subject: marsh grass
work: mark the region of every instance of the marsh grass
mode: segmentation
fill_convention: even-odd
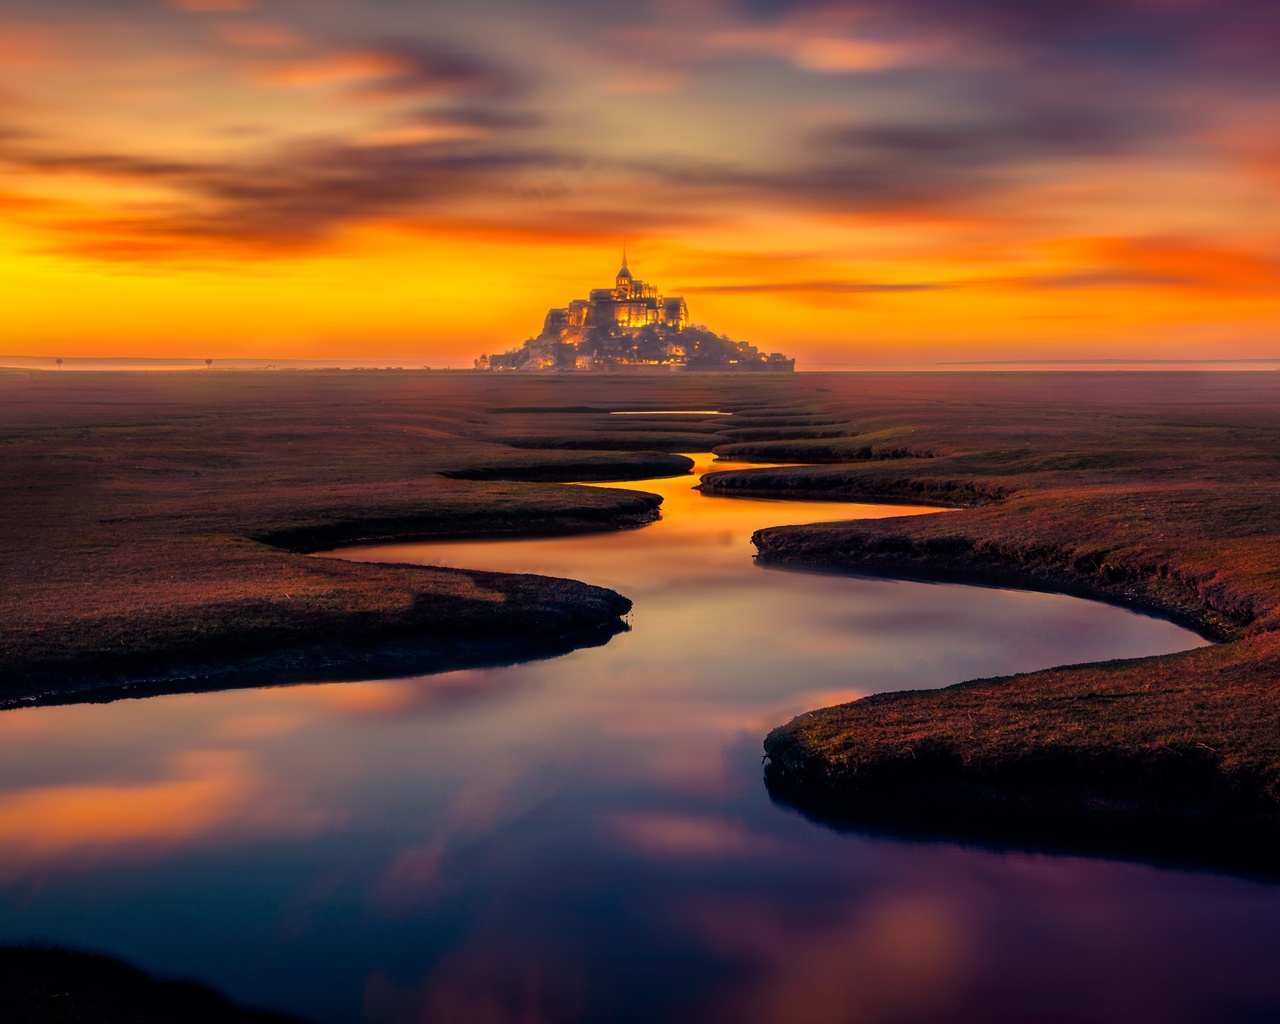
[[[413,538],[558,533],[631,527],[659,515],[658,499],[641,491],[566,485],[571,480],[624,480],[686,472],[677,445],[746,460],[811,464],[708,475],[702,486],[710,494],[927,503],[958,509],[946,515],[767,529],[756,535],[762,558],[779,565],[1064,590],[1144,608],[1196,626],[1217,645],[1159,658],[1079,666],[876,697],[804,715],[767,738],[773,792],[808,811],[991,836],[1094,832],[1110,843],[1145,834],[1167,851],[1178,836],[1189,848],[1251,850],[1280,862],[1280,374],[1259,373],[823,374],[752,378],[715,374],[655,377],[220,373],[0,374],[2,615],[0,691],[8,701],[98,699],[147,682],[194,688],[315,673],[355,674],[386,659],[417,671],[510,660],[603,640],[629,606],[625,596],[566,580],[308,558],[302,553],[345,543]],[[721,409],[733,417],[668,416],[620,424],[612,408]]]
[[[852,438],[726,446],[716,451],[739,458],[796,458],[835,463],[711,475],[702,484],[708,493],[935,502],[960,509],[943,516],[762,529],[754,538],[762,560],[776,565],[1060,590],[1145,608],[1192,625],[1218,645],[1157,658],[1058,668],[1006,678],[876,696],[799,716],[767,737],[770,787],[777,797],[814,814],[978,837],[1034,837],[1186,855],[1280,874],[1280,385],[1273,374],[966,375],[909,380],[830,377],[822,401],[848,404]],[[857,448],[868,435],[885,447]]]
[[[475,375],[224,372],[61,374],[0,372],[0,482],[6,499],[0,509],[0,701],[12,703],[131,692],[192,688],[332,674],[344,666],[394,664],[400,672],[436,670],[564,650],[614,632],[631,603],[617,593],[575,582],[427,567],[358,564],[303,556],[339,544],[443,537],[556,534],[636,526],[655,519],[661,499],[641,491],[572,486],[563,481],[630,479],[686,473],[691,461],[663,450],[660,435],[642,451],[620,451],[602,437],[594,450],[518,449],[483,437],[499,417],[484,412],[498,394],[554,393],[557,382],[498,381]],[[624,397],[653,391],[641,381],[624,390]]]

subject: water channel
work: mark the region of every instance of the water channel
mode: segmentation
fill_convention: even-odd
[[[1062,595],[774,571],[753,565],[749,534],[763,525],[919,513],[919,509],[707,497],[686,478],[635,483],[665,496],[663,521],[638,530],[573,538],[387,546],[339,551],[340,557],[553,574],[611,586],[635,600],[630,630],[601,647],[513,667],[390,680],[281,687],[0,713],[0,940],[41,939],[114,953],[158,974],[198,977],[238,1000],[330,1022],[785,1022],[1260,1021],[1280,1018],[1280,888],[1219,875],[1103,860],[1009,852],[832,832],[770,802],[761,778],[761,739],[769,728],[804,710],[865,694],[1075,662],[1167,652],[1203,644],[1198,636],[1160,619]]]

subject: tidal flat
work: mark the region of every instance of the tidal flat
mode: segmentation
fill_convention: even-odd
[[[481,536],[563,534],[637,527],[659,516],[659,498],[646,492],[565,484],[686,474],[691,461],[675,452],[713,451],[723,458],[803,465],[708,476],[706,493],[784,498],[906,502],[959,509],[943,517],[763,529],[755,539],[764,563],[1065,590],[1157,611],[1222,642],[1211,649],[1129,664],[1061,669],[939,692],[882,696],[804,718],[769,736],[773,780],[800,799],[871,804],[901,786],[963,786],[966,800],[1030,806],[1051,781],[1094,779],[1067,802],[1097,813],[1161,799],[1169,811],[1273,823],[1280,800],[1280,644],[1276,641],[1280,599],[1280,380],[1275,373],[1068,373],[818,374],[764,379],[705,374],[521,377],[460,372],[188,372],[59,374],[0,372],[3,487],[0,700],[16,705],[299,680],[504,663],[607,640],[631,606],[626,595],[564,579],[304,558],[304,553],[344,544]]]
[[[818,908],[838,905],[849,926],[877,918],[861,891],[923,910],[920,877],[954,892],[958,857],[975,907],[962,931],[1010,918],[977,894],[1018,890],[1035,907],[1068,878],[1104,878],[1085,898],[1120,910],[1111,886],[1167,895],[1123,905],[1135,921],[1177,907],[1188,944],[1219,933],[1188,907],[1267,907],[1272,889],[1061,859],[1008,861],[864,837],[959,838],[1005,849],[1074,850],[1274,874],[1276,668],[1268,653],[1275,607],[1277,386],[1271,374],[975,374],[513,378],[463,373],[197,374],[18,374],[4,378],[6,623],[5,810],[7,939],[38,937],[114,952],[165,976],[204,976],[238,1000],[328,1020],[320,993],[385,1010],[385,1019],[445,1019],[464,994],[556,1020],[631,1007],[624,1019],[776,1019],[783,993],[712,985],[755,957],[791,979],[821,974],[818,947],[848,939]],[[1256,921],[1234,938],[1233,968],[1213,967],[1152,1020],[1222,1008],[1227,985],[1259,1013],[1280,1004],[1264,976],[1240,973],[1269,942]],[[1076,601],[1051,618],[1006,587],[1074,593],[1163,615],[1210,637],[1102,645],[1108,608]],[[871,973],[858,984],[889,1008],[857,1019],[977,1020],[982,1005],[932,976],[911,1013]],[[740,565],[717,528],[670,545],[658,535],[701,506],[741,506],[766,569]],[[997,1009],[1013,1013],[1000,962],[1025,972],[1017,941],[964,976]],[[1099,964],[1064,951],[1063,970],[1083,972],[1081,1019],[1106,1019]],[[655,956],[674,969],[665,987],[600,980]],[[22,711],[31,705],[234,688],[240,692]],[[687,571],[697,558],[713,566],[705,580],[646,589],[646,575]],[[688,456],[714,451],[728,461],[693,493]],[[551,985],[540,995],[502,988],[534,964]],[[761,804],[759,738],[803,710],[765,740],[774,812]],[[707,935],[694,947],[652,915],[660,909]],[[314,678],[384,680],[256,691],[247,688]],[[164,939],[168,899],[183,901],[181,942]],[[608,568],[609,549],[630,549],[640,576]],[[398,1010],[427,962],[421,1011]],[[921,642],[928,631],[948,635],[952,654],[934,658]],[[820,501],[886,503],[878,517]],[[493,670],[485,667],[573,650],[567,658]],[[957,588],[887,582],[899,578],[983,584]],[[788,911],[801,889],[813,905],[801,922]],[[1172,960],[1146,963],[1145,992]],[[1027,990],[1017,1008],[1031,1013],[1045,993]],[[887,932],[858,953],[896,949]],[[72,829],[67,810],[100,807]],[[716,594],[719,620],[694,614]],[[848,856],[880,869],[840,872]],[[218,939],[241,934],[244,959]],[[818,830],[778,806],[837,827]],[[584,942],[601,961],[573,959]]]
[[[690,460],[665,453],[521,451],[486,438],[485,408],[499,396],[467,375],[192,373],[47,375],[0,372],[4,446],[3,485],[4,640],[0,653],[0,699],[9,704],[148,694],[355,673],[364,677],[394,669],[464,667],[568,650],[615,633],[630,604],[620,595],[568,581],[465,573],[443,568],[363,567],[305,558],[303,552],[346,542],[438,536],[560,533],[637,526],[657,517],[657,498],[640,492],[551,485],[545,481],[629,478],[687,472]]]

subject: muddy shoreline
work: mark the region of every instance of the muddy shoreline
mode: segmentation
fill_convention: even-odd
[[[991,448],[934,459],[746,471],[710,480],[712,492],[783,498],[835,496],[890,501],[927,492],[959,498],[947,516],[765,529],[754,536],[763,567],[1055,591],[1115,603],[1187,625],[1217,645],[1157,658],[1066,666],[1015,676],[878,695],[801,715],[767,735],[765,782],[775,801],[832,827],[1012,847],[1131,857],[1280,878],[1280,583],[1271,567],[1280,548],[1280,493],[1258,475],[1275,461],[1274,450],[1240,450],[1241,423],[1211,424],[1199,409],[1186,422],[1213,451],[1191,452],[1173,423],[1151,430],[1146,444],[1120,456],[1106,430],[1085,437],[1078,417],[1069,452],[1056,437],[1038,451]],[[1254,412],[1247,417],[1259,445],[1280,438],[1271,419]],[[941,446],[952,443],[940,424]]]
[[[602,645],[629,628],[622,617],[630,610],[631,601],[614,594],[618,601],[608,603],[591,622],[593,609],[581,609],[582,625],[558,634],[547,629],[533,629],[527,635],[498,639],[491,637],[440,637],[425,629],[418,639],[400,634],[379,635],[362,631],[343,640],[341,626],[330,630],[330,638],[295,647],[279,646],[269,652],[202,661],[186,652],[149,652],[145,657],[129,656],[119,672],[87,671],[79,674],[44,666],[32,678],[53,677],[50,689],[0,699],[0,710],[73,704],[102,703],[159,696],[317,683],[360,681],[496,667],[560,656],[575,650]],[[219,639],[229,647],[253,648],[231,636]],[[165,672],[164,664],[176,666]]]
[[[1144,819],[1167,847],[1178,830],[1257,835],[1267,850],[1280,803],[1280,376],[1260,373],[814,374],[775,380],[505,379],[459,374],[379,379],[357,375],[1,375],[0,438],[5,444],[0,544],[10,584],[0,596],[0,699],[54,698],[74,685],[96,701],[127,681],[162,687],[194,672],[211,682],[237,670],[288,680],[400,662],[407,672],[505,659],[598,637],[619,624],[626,598],[573,582],[311,558],[298,553],[362,542],[629,528],[655,513],[642,492],[568,486],[554,481],[671,475],[688,465],[660,443],[695,434],[728,441],[717,454],[782,462],[802,455],[814,464],[709,476],[703,488],[714,494],[925,503],[958,507],[946,515],[768,529],[758,535],[765,564],[1058,590],[1126,604],[1189,624],[1219,644],[1162,658],[1061,668],[935,690],[906,691],[812,712],[770,734],[770,787],[816,814],[868,820],[897,805],[942,825],[952,804],[990,835],[1014,835],[1048,813],[1080,832],[1118,833]],[[656,451],[607,451],[612,407],[728,410],[734,417],[645,422]],[[600,437],[601,451],[572,449],[587,435]],[[1052,762],[1051,777],[1027,768]]]
[[[324,374],[279,376],[248,372],[203,377],[182,373],[66,375],[0,372],[0,441],[6,449],[0,480],[9,499],[0,510],[0,708],[310,681],[440,672],[551,656],[600,642],[624,629],[628,598],[574,581],[418,566],[366,565],[305,555],[352,544],[565,535],[637,528],[658,518],[660,498],[644,491],[574,486],[568,482],[639,479],[687,474],[691,460],[663,449],[663,441],[688,434],[657,434],[642,451],[601,438],[592,450],[563,449],[542,416],[537,429],[485,413],[497,391],[522,391],[521,384],[425,374],[382,380]],[[599,390],[641,395],[657,389],[647,381]],[[705,406],[707,387],[685,381],[692,405]],[[507,435],[518,447],[488,438],[499,418]]]

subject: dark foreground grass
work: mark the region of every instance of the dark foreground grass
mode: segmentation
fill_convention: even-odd
[[[726,474],[708,479],[703,488],[718,493],[927,501],[961,508],[947,515],[766,529],[755,536],[761,559],[779,565],[1061,590],[1151,609],[1194,626],[1219,645],[1164,657],[1056,669],[932,690],[884,694],[800,716],[767,737],[768,783],[776,798],[820,817],[917,832],[1208,862],[1280,874],[1280,374],[1253,374],[1010,375],[828,380],[831,403],[847,403],[855,435],[847,439],[754,441],[718,449],[719,453],[761,459],[850,457],[865,438],[862,462]]]
[[[34,945],[30,946],[0,946],[0,1017],[8,1024],[303,1024],[298,1018],[265,1011],[257,1011],[236,1006],[215,991],[197,982],[156,979],[121,961],[102,955]]]

